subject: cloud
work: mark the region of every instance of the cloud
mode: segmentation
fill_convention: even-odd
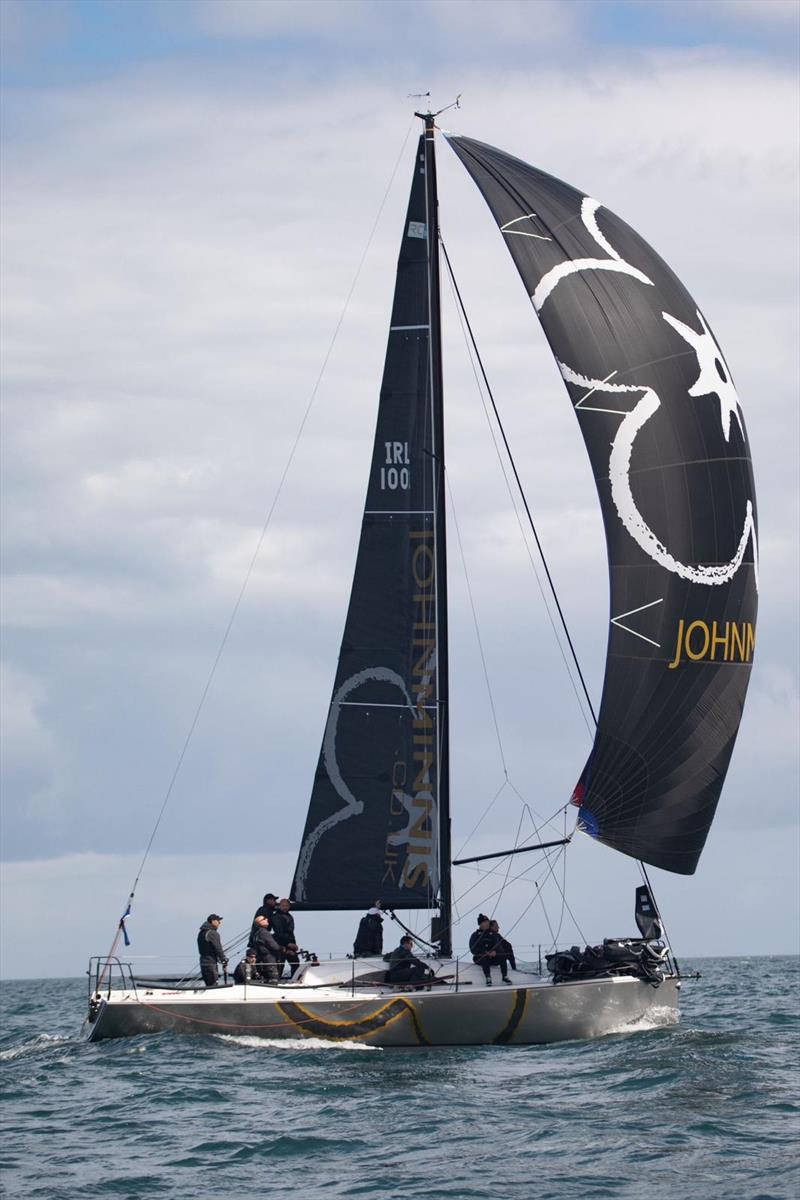
[[[274,36],[278,34],[304,34],[322,38],[344,28],[357,28],[366,21],[373,29],[378,22],[373,7],[367,0],[308,0],[301,4],[294,4],[289,0],[268,0],[255,4],[247,0],[201,0],[193,5],[193,18],[197,25],[207,33],[223,37],[248,39]]]
[[[768,46],[799,21],[794,0],[651,0],[645,5],[636,0],[609,5],[602,0],[535,0],[432,0],[303,0],[302,4],[286,0],[195,0],[176,11],[172,4],[162,10],[162,20],[173,28],[187,25],[211,39],[252,44],[270,43],[285,53],[333,51],[345,60],[368,47],[373,60],[415,62],[417,70],[459,64],[463,67],[477,56],[485,67],[501,54],[505,64],[538,61],[554,52],[591,61],[612,55],[618,45],[630,49],[658,46],[666,39],[712,43],[741,34],[748,36],[741,46],[752,53],[755,42]]]
[[[43,715],[47,697],[43,682],[29,675],[0,663],[0,706],[3,716],[0,732],[2,739],[2,756],[6,769],[13,773],[30,773],[46,778],[53,756],[53,741]]]
[[[227,64],[149,66],[94,83],[54,86],[15,106],[4,150],[4,649],[12,682],[10,718],[21,748],[5,782],[5,856],[21,859],[112,853],[147,840],[411,117],[397,110],[407,63],[389,68],[316,82],[289,66],[270,77],[248,66],[234,79]],[[473,64],[437,75],[444,96],[464,90],[466,107],[447,123],[531,159],[602,198],[653,242],[698,296],[735,373],[755,453],[762,535],[762,615],[753,692],[718,820],[733,830],[749,823],[759,775],[769,780],[768,824],[789,829],[795,779],[788,719],[796,697],[796,408],[794,387],[796,156],[793,79],[783,68],[715,51],[610,55],[577,74],[569,61],[498,75]],[[292,855],[300,835],[332,683],[354,560],[413,141],[409,143],[158,838],[158,850],[188,864],[211,843],[230,856],[252,842]],[[444,145],[439,156],[444,232],[595,698],[599,691],[607,627],[607,576],[594,484],[562,382],[479,195]],[[452,485],[509,772],[519,789],[551,811],[570,793],[589,742],[538,594],[450,310],[445,348]],[[454,794],[458,795],[457,838],[471,827],[504,778],[458,557],[451,541]],[[497,829],[517,827],[517,801],[502,809]]]
[[[722,23],[750,26],[770,26],[779,30],[798,25],[798,9],[793,0],[705,0],[705,3],[685,4],[681,6],[686,10],[698,10],[705,16]]]
[[[66,4],[33,4],[26,0],[5,0],[0,7],[0,45],[4,65],[13,66],[41,50],[45,50],[62,41],[70,28],[70,15]]]
[[[735,752],[739,784],[731,804],[724,800],[725,811],[740,828],[748,828],[756,815],[760,826],[784,827],[794,822],[797,809],[797,786],[791,777],[800,756],[800,701],[796,676],[788,665],[767,661],[754,675],[747,701],[747,715]]]
[[[360,46],[366,43],[374,46],[380,56],[397,52],[397,45],[414,41],[418,55],[435,48],[439,53],[480,46],[483,52],[511,47],[518,51],[521,41],[539,57],[547,47],[576,38],[580,25],[575,6],[550,0],[537,0],[534,20],[527,0],[495,0],[491,5],[464,0],[387,0],[377,5],[370,0],[304,0],[300,4],[287,0],[199,0],[188,10],[197,28],[214,37],[246,40],[275,39]],[[418,37],[419,30],[425,30],[424,41]]]

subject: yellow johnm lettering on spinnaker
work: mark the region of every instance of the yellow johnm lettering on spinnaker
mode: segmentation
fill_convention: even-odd
[[[715,621],[710,623],[697,619],[687,624],[682,617],[678,623],[677,635],[674,654],[667,669],[674,669],[683,661],[700,661],[738,663],[751,663],[755,645],[755,631],[752,623],[729,621],[719,623]]]

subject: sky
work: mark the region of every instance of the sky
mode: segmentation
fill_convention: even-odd
[[[110,944],[268,514],[272,517],[137,888],[130,954],[190,966],[196,929],[209,910],[223,913],[228,937],[246,928],[263,891],[288,891],[325,721],[357,546],[396,261],[417,134],[412,93],[429,92],[436,108],[463,97],[441,124],[508,150],[599,198],[638,230],[676,270],[709,318],[735,376],[753,451],[759,508],[761,584],[757,656],[743,723],[715,823],[695,877],[652,874],[673,945],[680,956],[797,952],[798,870],[798,5],[780,0],[638,1],[312,0],[3,0],[2,20],[2,975],[74,976]],[[527,832],[523,804],[546,816],[568,799],[590,744],[492,448],[453,307],[444,295],[444,332],[449,473],[463,556],[451,535],[452,784],[456,851],[491,804],[469,850],[486,853]],[[445,144],[438,147],[442,228],[594,698],[600,695],[608,616],[607,572],[601,522],[588,462],[555,365],[479,194]],[[581,837],[567,855],[568,913],[522,879],[505,887],[499,914],[520,952],[557,937],[562,945],[631,931],[635,864]],[[299,915],[297,928],[306,947],[340,954],[353,940],[353,916]],[[479,907],[504,878],[461,871],[454,880],[464,942]],[[468,576],[497,720],[496,732],[465,580]],[[55,920],[63,931],[41,959],[43,929]],[[310,399],[314,398],[276,503],[275,496]]]

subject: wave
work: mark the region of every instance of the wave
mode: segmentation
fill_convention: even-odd
[[[77,1039],[68,1035],[52,1035],[42,1032],[25,1042],[0,1051],[0,1061],[10,1061],[41,1050],[59,1049],[65,1043],[75,1043]]]
[[[648,1031],[675,1026],[679,1024],[679,1014],[675,1008],[668,1006],[657,1006],[650,1009],[640,1017],[626,1021],[622,1021],[617,1025],[607,1030],[607,1034],[625,1034]]]
[[[225,1042],[253,1049],[276,1049],[292,1051],[320,1050],[329,1051],[333,1050],[362,1051],[380,1051],[381,1047],[366,1044],[359,1042],[342,1040],[332,1041],[316,1038],[263,1038],[251,1035],[221,1035],[211,1035]]]

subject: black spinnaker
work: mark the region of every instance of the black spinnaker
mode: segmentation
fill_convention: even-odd
[[[441,474],[437,458],[436,363],[431,351],[431,325],[438,334],[438,304],[432,313],[428,245],[435,218],[428,221],[424,135],[419,143],[400,253],[373,453],[354,580],[331,701],[291,894],[296,909],[362,909],[379,899],[390,908],[436,907],[440,890],[438,805],[443,733],[439,712],[440,656],[437,586],[443,561]]]
[[[463,137],[450,137],[449,142],[489,205],[534,305],[565,382],[585,440],[601,503],[609,558],[611,613],[608,652],[596,738],[572,799],[580,806],[579,826],[611,847],[651,864],[682,874],[693,874],[713,819],[741,718],[754,649],[757,602],[757,544],[754,482],[745,425],[729,368],[700,310],[672,271],[636,232],[596,201],[568,185],[495,148]]]

